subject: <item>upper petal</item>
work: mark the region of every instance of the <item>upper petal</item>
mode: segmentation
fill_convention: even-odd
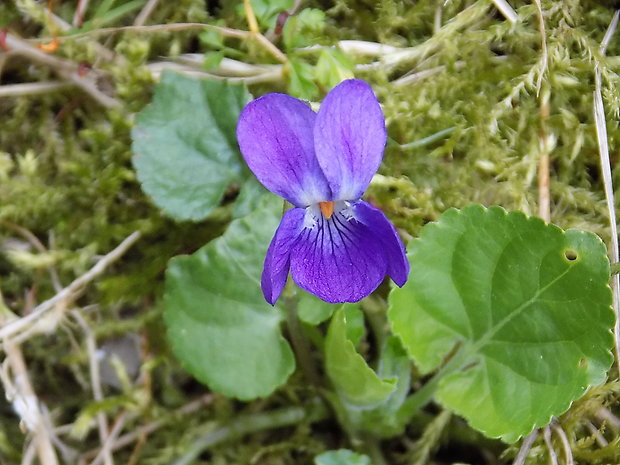
[[[330,219],[324,218],[317,208],[309,208],[306,213],[305,224],[291,251],[290,264],[293,279],[301,287],[328,302],[334,303],[349,302],[357,302],[374,291],[384,278],[388,270],[388,256],[385,252],[383,243],[378,240],[372,229],[351,215],[352,209],[346,209],[335,212]]]
[[[353,214],[358,220],[369,228],[374,233],[375,237],[381,244],[388,263],[388,274],[391,278],[399,287],[404,285],[407,280],[410,268],[409,262],[406,256],[405,248],[395,228],[382,211],[376,208],[364,201],[360,201],[353,205]]]
[[[261,281],[261,287],[266,301],[272,305],[276,302],[279,297],[286,282],[290,266],[290,254],[293,244],[303,227],[305,210],[300,208],[294,208],[285,212],[277,230],[271,242],[266,255]]]
[[[237,127],[237,137],[241,151],[246,162],[257,178],[266,188],[299,207],[330,199],[331,195],[327,181],[316,159],[313,138],[313,131],[316,115],[306,104],[299,100],[284,94],[271,93],[250,102],[241,113]]]
[[[387,138],[384,118],[378,101],[369,85],[364,81],[353,79],[344,81],[333,89],[325,98],[318,113],[314,129],[314,144],[318,161],[328,181],[333,195],[332,200],[358,200],[368,186],[372,177],[380,165]]]

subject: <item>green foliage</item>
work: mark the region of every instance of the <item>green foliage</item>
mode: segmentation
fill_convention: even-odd
[[[290,94],[298,98],[306,100],[313,100],[319,95],[319,90],[314,81],[314,67],[308,63],[295,59],[290,59],[287,67],[288,75],[288,87]]]
[[[244,170],[236,143],[235,128],[240,111],[250,98],[244,86],[227,84],[221,81],[198,80],[167,72],[156,89],[153,102],[138,115],[136,126],[132,132],[134,157],[133,161],[143,188],[166,214],[178,220],[201,220],[207,217],[220,202],[228,186],[234,181],[239,181],[242,177]]]
[[[280,12],[283,12],[293,7],[294,0],[251,0],[252,7],[260,26],[266,29],[273,28]],[[241,3],[237,8],[238,13],[240,16],[244,16],[244,9]]]
[[[308,46],[312,44],[312,38],[321,33],[325,26],[325,13],[321,10],[309,8],[303,10],[298,14],[289,18],[284,26],[282,35],[284,47],[289,51],[293,51],[294,49]]]
[[[360,408],[371,408],[382,402],[394,391],[396,380],[392,378],[382,379],[368,366],[362,356],[356,352],[354,343],[347,336],[347,322],[344,310],[342,309],[337,311],[332,319],[325,342],[325,368],[337,391],[348,405]]]
[[[340,449],[338,450],[325,452],[318,456],[314,460],[315,465],[371,465],[370,458],[364,455],[358,454],[352,451],[345,449]]]
[[[300,320],[311,325],[317,325],[330,318],[335,310],[340,305],[328,303],[299,288],[297,289],[298,297],[298,302],[297,307]]]
[[[448,210],[439,220],[424,227],[420,238],[409,243],[408,254],[413,268],[408,282],[402,289],[394,289],[390,296],[390,318],[394,330],[421,371],[427,373],[440,368],[445,357],[450,359],[441,369],[435,397],[445,406],[466,417],[471,425],[488,435],[512,442],[560,414],[591,385],[602,384],[613,359],[609,351],[613,344],[611,331],[614,323],[609,286],[609,264],[604,245],[595,235],[577,230],[563,231],[536,218],[528,218],[520,213],[507,213],[499,207],[484,208],[472,205],[462,211]]]
[[[169,265],[166,276],[165,311],[164,315],[170,341],[174,352],[192,374],[212,389],[231,397],[247,400],[266,396],[283,384],[294,369],[294,359],[288,344],[280,333],[281,313],[266,303],[260,289],[260,275],[267,246],[278,223],[279,202],[271,196],[264,205],[246,217],[232,222],[225,234],[208,244],[192,255],[174,258]]]
[[[348,426],[357,433],[370,434],[375,437],[388,438],[401,434],[410,418],[402,413],[406,397],[410,389],[411,375],[411,363],[399,339],[395,336],[389,336],[381,349],[376,375],[382,379],[396,379],[396,386],[392,393],[381,402],[373,407],[361,410],[356,408],[349,408],[345,405]]]
[[[342,81],[354,77],[354,71],[353,62],[346,55],[336,48],[326,48],[321,51],[315,70],[317,81],[325,88],[330,89],[334,87]]]

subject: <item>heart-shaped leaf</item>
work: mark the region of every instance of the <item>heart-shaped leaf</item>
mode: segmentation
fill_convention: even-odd
[[[267,204],[256,209],[252,214],[232,222],[223,236],[209,243],[192,255],[172,258],[166,274],[165,297],[165,321],[174,353],[181,360],[188,371],[215,391],[243,400],[266,396],[285,382],[294,369],[294,359],[290,347],[281,334],[280,325],[283,314],[266,303],[260,289],[260,278],[266,249],[278,223],[282,203],[269,196]]]
[[[198,79],[172,73],[164,73],[160,83],[156,86],[153,102],[136,117],[136,125],[132,132],[134,157],[133,162],[143,189],[166,214],[178,220],[203,220],[219,204],[226,189],[232,181],[240,181],[245,170],[236,141],[236,126],[240,111],[251,98],[244,86],[231,84],[221,81]]]
[[[499,437],[510,442],[549,422],[552,417],[560,414],[591,385],[603,382],[611,362],[613,316],[609,286],[609,264],[603,243],[594,234],[576,230],[563,231],[536,218],[528,218],[520,213],[507,213],[500,207],[473,206],[460,211],[448,210],[438,222],[425,225],[420,238],[409,243],[408,254],[412,267],[408,284],[391,292],[389,317],[395,332],[402,340],[407,351],[424,374],[436,370],[451,351],[455,352],[440,373],[435,398],[447,407],[467,418],[471,425],[492,437]]]

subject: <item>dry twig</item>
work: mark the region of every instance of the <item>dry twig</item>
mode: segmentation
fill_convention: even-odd
[[[593,93],[594,105],[594,114],[601,166],[606,199],[609,215],[611,230],[611,243],[610,252],[612,263],[620,262],[620,257],[614,195],[606,123],[601,87],[601,75],[598,60],[595,64],[595,89]],[[616,315],[615,336],[616,359],[620,369],[620,277],[617,273],[612,278],[613,304]],[[600,45],[601,55],[605,55],[606,49],[618,25],[620,9],[615,14]]]
[[[129,236],[124,240],[112,251],[98,261],[96,265],[83,275],[76,279],[68,286],[64,288],[53,297],[37,306],[32,312],[21,318],[12,321],[0,328],[0,340],[5,341],[28,329],[39,322],[41,318],[61,303],[67,304],[77,298],[81,293],[86,285],[95,279],[105,271],[107,267],[117,260],[129,250],[137,241],[141,236],[140,232],[136,231]]]
[[[88,357],[92,391],[94,400],[100,403],[104,399],[100,376],[99,366],[99,362],[97,354],[96,340],[94,334],[87,323],[78,311],[72,311],[71,314],[78,323],[84,332],[85,336]],[[108,423],[105,413],[100,411],[96,415],[98,426],[100,440],[103,446],[97,459],[103,459],[105,465],[114,465],[113,459],[109,447],[105,447],[108,442]]]
[[[528,455],[538,435],[538,430],[535,430],[527,436],[523,441],[516,457],[512,465],[524,465]]]
[[[24,428],[33,434],[33,443],[41,465],[57,465],[58,461],[44,417],[44,413],[40,406],[40,402],[32,386],[24,358],[19,345],[9,341],[5,341],[4,348],[7,357],[6,362],[10,368],[12,376],[8,377],[7,372],[3,370],[2,380],[7,398],[12,403],[15,410],[21,418],[21,423]]]
[[[574,465],[574,461],[573,457],[570,443],[566,434],[562,428],[557,424],[552,424],[551,426],[560,439],[564,450],[565,458],[565,465]]]
[[[80,76],[78,72],[79,66],[72,61],[47,54],[12,34],[7,34],[5,41],[7,47],[12,53],[23,56],[31,61],[47,66],[54,70],[60,77],[76,85],[104,107],[109,108],[121,108],[121,104],[115,99],[107,95],[98,89],[95,82],[89,78]]]

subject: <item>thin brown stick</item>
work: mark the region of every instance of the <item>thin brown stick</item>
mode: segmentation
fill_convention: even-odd
[[[140,232],[136,231],[129,236],[124,240],[113,250],[102,258],[86,273],[75,280],[68,286],[64,288],[53,297],[34,308],[32,312],[21,318],[12,321],[0,328],[0,340],[5,340],[23,331],[34,324],[43,316],[62,302],[66,304],[76,299],[81,293],[86,285],[98,277],[113,263],[125,254],[138,240],[141,236]]]
[[[148,19],[158,4],[159,0],[149,0],[145,6],[142,9],[136,18],[134,22],[134,26],[142,26]]]
[[[104,462],[107,455],[111,456],[112,448],[114,442],[122,430],[127,420],[128,415],[128,411],[123,411],[117,419],[114,424],[109,434],[103,443],[98,455],[94,459],[89,465],[99,465],[103,459]]]
[[[539,95],[541,88],[544,75],[548,68],[548,54],[546,38],[546,32],[542,7],[540,0],[534,0],[535,5],[537,10],[538,21],[539,25],[539,30],[541,37],[541,60],[542,64],[537,80],[537,95]]]
[[[84,332],[88,356],[92,391],[94,400],[100,403],[104,399],[100,376],[99,365],[99,361],[97,355],[96,339],[90,327],[78,311],[71,311],[71,314],[78,323]],[[99,432],[99,436],[102,446],[100,453],[97,458],[104,461],[105,465],[113,465],[114,463],[109,447],[106,447],[109,435],[107,418],[104,412],[98,412],[96,416]]]
[[[42,413],[39,406],[39,401],[32,386],[24,358],[20,346],[10,341],[5,341],[4,347],[7,357],[7,361],[12,373],[14,382],[12,386],[6,386],[7,380],[4,379],[6,396],[11,398],[15,409],[21,417],[22,424],[35,435],[33,439],[39,460],[42,465],[58,465],[58,460],[49,435],[42,417]]]
[[[514,460],[512,465],[524,465],[530,451],[538,435],[538,430],[535,430],[527,436],[523,441],[517,455]]]
[[[169,420],[157,420],[143,426],[135,428],[134,430],[119,437],[111,446],[110,450],[115,451],[123,448],[133,443],[143,435],[149,435],[166,424]],[[213,394],[207,394],[199,398],[190,402],[177,410],[175,414],[184,415],[194,412],[207,405],[213,402],[214,398]],[[81,455],[81,460],[86,460],[91,459],[97,455],[100,449],[93,449]]]
[[[617,263],[620,259],[615,202],[609,152],[606,122],[602,94],[601,74],[598,61],[595,65],[595,89],[593,93],[594,116],[605,194],[610,222],[611,232],[610,256],[612,263]],[[620,277],[617,273],[611,277],[613,297],[613,305],[616,315],[615,332],[615,342],[616,360],[620,372]],[[607,30],[600,47],[601,56],[605,54],[607,46],[617,27],[619,18],[620,10],[617,10]]]
[[[601,448],[602,447],[606,447],[608,444],[607,440],[604,437],[599,430],[592,422],[588,421],[585,424],[586,426],[590,431]]]
[[[565,458],[565,465],[574,465],[574,461],[571,448],[570,443],[566,434],[562,428],[557,424],[553,424],[552,427],[554,431],[559,437],[564,450]]]
[[[51,68],[62,78],[78,86],[100,104],[107,108],[121,108],[121,104],[115,99],[105,94],[97,88],[95,82],[85,77],[81,77],[78,72],[78,65],[71,61],[45,53],[23,40],[11,34],[7,34],[5,40],[6,45],[11,52],[22,56],[36,63],[42,64]]]
[[[547,222],[551,222],[550,209],[550,155],[551,149],[547,132],[546,122],[549,116],[549,93],[544,91],[540,98],[540,129],[539,142],[540,154],[538,170],[539,216]]]
[[[550,426],[548,425],[543,428],[543,437],[548,450],[551,465],[558,465],[557,456],[553,447],[551,439],[551,435]]]
[[[492,0],[496,7],[504,17],[512,23],[518,22],[518,16],[514,9],[510,5],[506,0]],[[537,1],[539,0],[534,0]]]
[[[167,32],[184,31],[196,29],[207,29],[215,31],[227,37],[242,39],[255,39],[268,51],[277,59],[283,63],[288,61],[286,55],[260,33],[255,33],[248,31],[202,23],[175,23],[168,24],[141,26],[129,26],[119,27],[101,28],[86,32],[61,37],[57,37],[59,41],[63,41],[85,37],[104,36],[121,32],[151,33],[156,32]]]
[[[72,23],[73,27],[81,27],[83,23],[83,19],[89,3],[89,0],[79,0],[73,19]]]

